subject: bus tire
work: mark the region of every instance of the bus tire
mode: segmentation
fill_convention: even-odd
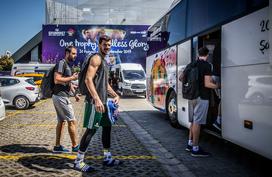
[[[177,102],[176,93],[173,91],[172,91],[169,96],[167,100],[167,109],[166,107],[168,117],[170,121],[171,126],[175,128],[181,128],[181,126],[178,121],[177,116]]]

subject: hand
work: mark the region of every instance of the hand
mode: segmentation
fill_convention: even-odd
[[[105,112],[105,108],[103,104],[100,99],[99,99],[95,101],[95,108],[97,112],[104,113]]]
[[[113,98],[113,100],[115,104],[119,104],[120,98],[118,95],[117,96]]]
[[[79,102],[80,98],[78,94],[76,94],[75,97],[76,102]]]
[[[77,87],[79,86],[72,83],[71,84],[71,88],[75,89],[79,88]]]
[[[72,80],[77,80],[78,78],[78,73],[73,73],[72,77],[71,75]]]

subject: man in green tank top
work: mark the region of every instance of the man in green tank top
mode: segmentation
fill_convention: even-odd
[[[76,159],[74,163],[74,168],[80,171],[87,172],[93,171],[93,168],[84,162],[84,155],[91,140],[97,130],[101,125],[103,128],[102,135],[103,151],[104,155],[103,166],[116,166],[121,164],[121,160],[113,159],[109,150],[110,148],[111,123],[108,116],[107,103],[107,96],[108,94],[113,97],[113,101],[118,105],[120,98],[116,93],[111,87],[108,82],[108,67],[106,62],[105,57],[110,50],[111,46],[111,38],[105,35],[100,37],[99,42],[99,53],[91,56],[88,68],[87,70],[85,82],[89,93],[86,96],[86,100],[84,116],[84,125],[87,129],[81,139],[79,150]]]

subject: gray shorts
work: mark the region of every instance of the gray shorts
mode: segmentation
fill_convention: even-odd
[[[198,124],[206,124],[207,116],[209,105],[209,100],[204,100],[199,97],[197,99],[193,100],[189,100],[189,122],[192,122]]]
[[[71,102],[68,97],[59,96],[55,95],[53,95],[52,98],[53,102],[57,115],[57,116],[58,121],[73,121],[75,120],[74,111]]]

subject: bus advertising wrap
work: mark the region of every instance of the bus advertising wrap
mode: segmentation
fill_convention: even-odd
[[[65,52],[65,47],[72,45],[76,47],[78,52],[76,60],[74,63],[74,66],[79,66],[85,59],[88,54],[94,53],[98,51],[98,44],[99,36],[106,34],[112,38],[112,45],[110,54],[106,58],[107,62],[109,66],[120,63],[140,63],[145,69],[145,64],[146,52],[148,48],[146,36],[147,25],[43,25],[42,44],[42,63],[55,63],[60,60],[64,58]]]

